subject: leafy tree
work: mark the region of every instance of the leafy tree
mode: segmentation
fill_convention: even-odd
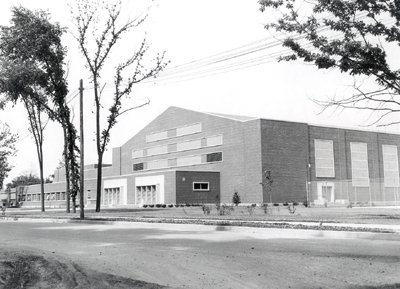
[[[6,100],[16,103],[20,99],[24,104],[28,111],[31,126],[37,146],[40,147],[43,140],[42,127],[39,123],[41,111],[45,111],[51,120],[55,120],[61,124],[64,134],[64,156],[66,165],[67,185],[66,192],[68,197],[70,191],[70,182],[72,186],[71,194],[74,200],[78,191],[79,171],[76,155],[79,151],[75,143],[76,137],[76,130],[72,122],[70,110],[66,103],[66,98],[68,91],[64,68],[64,61],[66,50],[61,41],[61,37],[65,30],[59,24],[50,22],[49,13],[42,11],[33,12],[23,7],[13,7],[11,25],[0,27],[0,59],[1,63],[0,78],[0,93],[6,94]],[[39,153],[40,149],[38,149],[39,162],[43,162],[43,155]],[[44,197],[42,188],[42,210],[44,210]],[[67,211],[69,211],[69,197],[67,201]]]
[[[308,63],[312,63],[320,69],[337,69],[342,72],[355,76],[364,76],[375,81],[375,89],[358,83],[354,83],[355,93],[349,97],[333,98],[319,103],[326,108],[333,106],[344,108],[353,108],[373,111],[378,113],[378,117],[374,123],[380,123],[384,125],[399,123],[399,121],[390,121],[387,117],[392,114],[400,111],[400,69],[389,61],[391,52],[395,56],[399,56],[400,34],[400,2],[396,0],[319,0],[311,1],[289,0],[258,0],[262,11],[280,13],[275,21],[266,25],[267,29],[287,34],[281,45],[290,49],[289,53],[279,59],[289,61],[300,59]]]
[[[9,163],[9,157],[15,155],[16,150],[15,145],[18,138],[17,135],[13,134],[10,129],[8,125],[0,122],[0,190],[3,186],[3,183],[5,178],[7,177],[9,172],[10,172],[12,167]]]
[[[101,109],[104,105],[104,101],[101,100],[102,89],[100,89],[100,83],[105,65],[111,60],[111,52],[115,50],[117,42],[118,44],[123,36],[132,31],[143,23],[147,16],[126,21],[121,25],[122,1],[117,1],[114,3],[108,4],[104,2],[84,0],[77,0],[77,8],[73,15],[77,31],[76,39],[79,44],[80,50],[86,62],[86,66],[89,70],[93,86],[95,109],[96,133],[96,145],[98,161],[97,166],[97,179],[96,212],[100,212],[101,200],[102,168],[104,153],[110,140],[110,132],[117,122],[118,118],[125,113],[146,104],[134,107],[123,107],[122,103],[132,92],[134,85],[150,78],[156,77],[159,73],[166,65],[164,61],[164,53],[156,56],[152,63],[146,57],[149,47],[145,38],[141,43],[137,51],[133,52],[130,57],[122,61],[116,66],[114,74],[114,92],[111,106],[109,108],[105,128],[101,127]]]
[[[34,175],[31,173],[27,174],[23,174],[13,178],[11,182],[7,184],[7,187],[11,188],[15,188],[19,186],[27,186],[41,183],[41,179],[35,175]]]

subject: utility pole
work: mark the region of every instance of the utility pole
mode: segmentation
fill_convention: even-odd
[[[84,219],[84,136],[83,115],[83,81],[81,78],[80,83],[80,88],[79,86],[80,95],[80,195],[80,219]]]

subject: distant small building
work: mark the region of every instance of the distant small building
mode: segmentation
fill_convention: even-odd
[[[135,205],[165,203],[231,203],[234,192],[238,192],[242,203],[261,203],[308,202],[316,205],[333,204],[342,205],[351,202],[396,204],[400,201],[399,186],[399,157],[400,135],[368,131],[320,126],[303,123],[265,119],[250,117],[198,112],[175,107],[170,107],[119,148],[114,148],[112,154],[112,164],[104,164],[102,186],[102,204],[106,206]],[[62,168],[55,172],[54,183],[45,185],[46,206],[62,206],[65,202],[65,173]],[[96,199],[96,165],[87,165],[85,169],[85,204],[94,204]],[[21,198],[25,206],[40,206],[40,185],[25,187]]]
[[[15,188],[7,188],[9,189],[1,190],[0,193],[0,199],[1,205],[4,204],[7,206],[12,206],[16,205],[16,199],[17,199],[16,195],[17,189]]]

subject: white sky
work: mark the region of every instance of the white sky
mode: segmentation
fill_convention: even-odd
[[[111,162],[111,147],[120,146],[164,110],[172,105],[200,111],[216,112],[304,122],[325,125],[357,127],[366,123],[369,115],[358,111],[330,112],[319,114],[320,109],[310,99],[322,100],[335,95],[340,96],[348,93],[353,82],[353,78],[335,71],[319,71],[313,66],[300,63],[279,63],[275,61],[250,68],[187,81],[182,81],[175,77],[172,81],[140,86],[134,92],[132,101],[139,103],[146,98],[152,100],[150,105],[123,116],[111,132],[110,151],[105,153],[105,162]],[[143,31],[147,31],[147,38],[152,45],[152,53],[165,51],[172,67],[234,48],[271,36],[262,26],[268,21],[268,14],[261,14],[256,0],[205,0],[201,1],[189,0],[155,0],[152,5],[150,17],[140,31],[139,38],[143,35]],[[38,174],[37,158],[34,143],[28,132],[28,118],[23,108],[19,105],[0,111],[0,120],[7,122],[20,137],[17,156],[12,159],[14,168],[6,182],[23,172],[31,172]],[[8,25],[10,17],[10,7],[20,5],[32,9],[48,9],[52,16],[52,20],[57,21],[70,30],[74,31],[67,3],[73,5],[73,1],[61,0],[56,1],[34,0],[17,1],[9,0],[1,0],[0,5],[0,25]],[[45,141],[45,176],[53,173],[61,157],[62,145],[62,132],[58,124],[50,124],[46,130]],[[85,86],[91,86],[75,41],[69,34],[64,37],[64,43],[69,49],[69,88],[71,93],[75,92],[80,78],[84,79]],[[96,163],[96,153],[94,143],[94,130],[92,109],[93,99],[91,90],[85,90],[85,164]],[[112,56],[114,60],[128,56],[135,44],[130,42],[131,38],[127,38]],[[138,3],[141,8],[144,1],[130,0],[126,11],[137,15],[134,8]],[[112,74],[107,70],[102,81],[112,82]],[[71,103],[75,110],[77,120],[79,114],[77,98]],[[400,132],[399,126],[394,126],[383,130],[390,132]],[[104,98],[111,97],[111,90],[106,89]],[[265,49],[264,54],[274,52]]]

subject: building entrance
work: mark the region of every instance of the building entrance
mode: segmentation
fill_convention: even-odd
[[[103,205],[120,205],[121,203],[121,194],[119,186],[118,188],[108,188],[104,189]]]
[[[157,186],[155,185],[150,185],[146,186],[136,186],[136,203],[139,204],[153,204],[157,203]]]
[[[328,202],[335,202],[334,185],[334,183],[330,182],[318,182],[317,187],[318,185],[318,196],[317,200],[314,201],[314,203],[319,204],[324,204]]]

